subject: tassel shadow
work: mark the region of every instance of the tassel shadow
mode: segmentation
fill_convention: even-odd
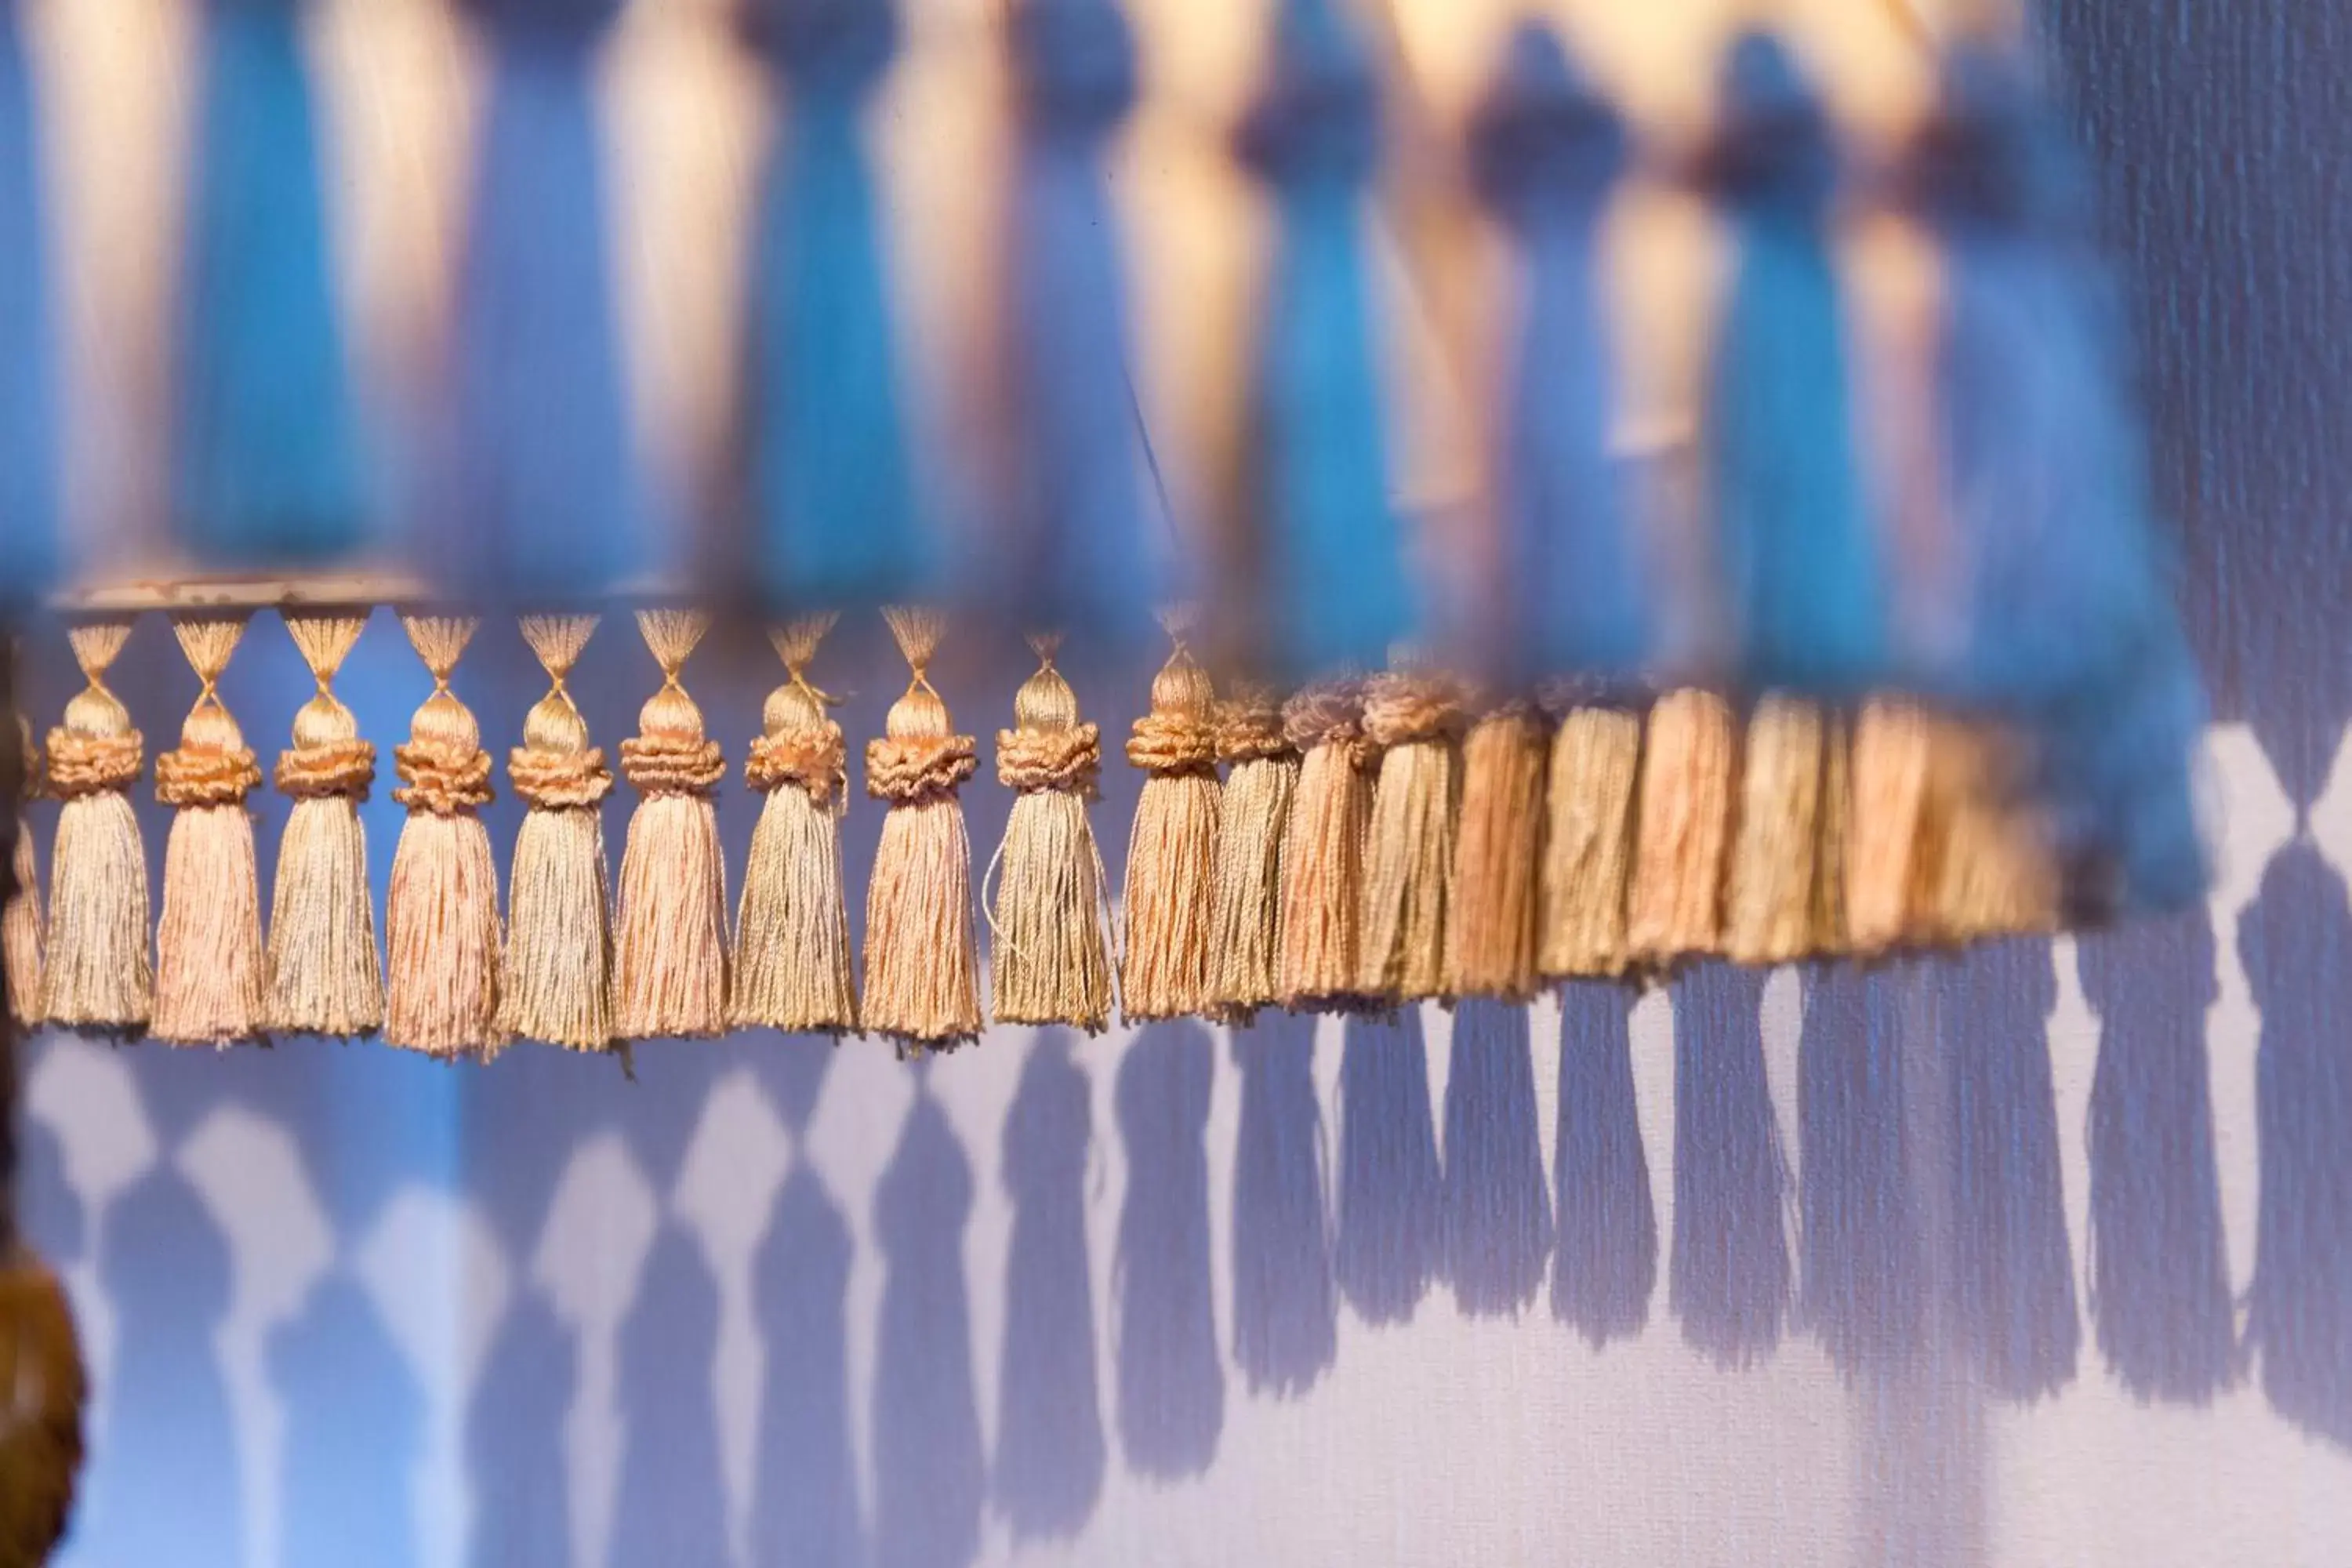
[[[1670,1303],[1692,1348],[1726,1368],[1753,1364],[1777,1348],[1792,1291],[1785,1221],[1789,1176],[1767,1080],[1759,1015],[1765,975],[1758,971],[1711,962],[1686,972],[1675,984],[1675,1218],[1669,1276]]]
[[[1427,1057],[1419,1008],[1407,1007],[1390,1019],[1360,1015],[1347,1019],[1340,1081],[1341,1120],[1335,1274],[1344,1298],[1367,1322],[1381,1326],[1409,1321],[1443,1265],[1443,1185],[1428,1088]]]
[[[1562,987],[1556,1156],[1557,1240],[1550,1290],[1554,1318],[1570,1324],[1594,1347],[1643,1331],[1656,1282],[1658,1237],[1651,1180],[1641,1136],[1631,1059],[1629,1020],[1635,993],[1615,981],[1574,981]]]
[[[1553,1218],[1542,1159],[1527,1008],[1485,1000],[1465,1000],[1456,1012],[1445,1100],[1444,1194],[1445,1264],[1457,1303],[1465,1315],[1516,1315],[1533,1301],[1543,1282],[1553,1247]]]
[[[1312,1075],[1315,1026],[1311,1016],[1271,1012],[1252,1029],[1234,1032],[1233,1052],[1243,1081],[1234,1197],[1234,1357],[1251,1391],[1294,1398],[1311,1388],[1336,1361],[1338,1312],[1325,1173],[1327,1155],[1320,1106]]]
[[[1215,1458],[1224,1418],[1224,1393],[1212,1291],[1207,1159],[1204,1142],[1213,1072],[1213,1047],[1204,1028],[1186,1023],[1147,1026],[1133,1041],[1119,1069],[1116,1092],[1118,1121],[1129,1161],[1129,1178],[1120,1216],[1115,1281],[1118,1312],[1118,1427],[1129,1468],[1139,1475],[1169,1480],[1204,1473]]]

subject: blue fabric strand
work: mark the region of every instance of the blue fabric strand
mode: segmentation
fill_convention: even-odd
[[[52,584],[59,564],[58,498],[58,445],[54,357],[33,103],[14,3],[0,4],[0,235],[10,237],[0,247],[0,610],[34,601]]]

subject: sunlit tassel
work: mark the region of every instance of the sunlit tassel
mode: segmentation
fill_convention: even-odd
[[[264,1020],[267,983],[253,827],[245,801],[262,778],[257,763],[215,688],[247,626],[245,616],[202,615],[174,619],[173,630],[203,688],[183,728],[180,749],[159,756],[156,766],[157,799],[175,811],[166,847],[152,1035],[173,1044],[224,1047],[256,1035]]]
[[[1333,0],[1281,0],[1275,22],[1271,76],[1240,134],[1240,155],[1269,188],[1278,210],[1280,235],[1259,324],[1253,395],[1253,514],[1262,538],[1252,588],[1263,585],[1265,630],[1289,671],[1372,666],[1412,630],[1413,602],[1406,574],[1402,528],[1391,498],[1361,226],[1364,192],[1379,163],[1381,114],[1379,75],[1350,16]]]
[[[806,671],[835,617],[828,613],[792,622],[772,635],[790,678],[767,699],[762,735],[751,744],[745,781],[765,798],[742,888],[729,1016],[733,1026],[838,1035],[857,1026],[857,1008],[845,909],[839,827],[847,793],[845,744],[840,726],[828,716],[829,699],[808,680]]]
[[[1367,739],[1381,754],[1371,813],[1357,988],[1366,995],[1408,1002],[1449,995],[1446,971],[1448,931],[1461,805],[1461,743],[1465,723],[1465,694],[1457,679],[1434,670],[1404,667],[1372,676],[1366,687],[1363,725]]]
[[[861,120],[898,46],[898,22],[893,0],[749,0],[739,15],[749,47],[782,79],[785,109],[761,180],[748,289],[744,432],[751,577],[770,604],[835,606],[877,605],[917,589],[928,577],[931,542],[920,514],[902,409],[885,220]]]
[[[729,962],[725,866],[718,837],[713,794],[726,773],[721,748],[706,737],[703,716],[677,681],[684,665],[709,629],[709,616],[681,610],[647,610],[638,615],[640,630],[665,677],[663,688],[641,709],[640,734],[621,743],[622,772],[642,798],[631,820],[623,859],[616,916],[615,1008],[617,1031],[625,1038],[706,1037],[726,1029]]]
[[[1924,864],[1932,751],[1931,720],[1921,706],[1905,698],[1875,698],[1864,703],[1853,721],[1849,747],[1851,792],[1845,897],[1846,934],[1851,950],[1863,956],[1882,953],[1900,945],[1913,929],[1915,912],[1934,879],[1933,867]]]
[[[1217,707],[1217,758],[1229,768],[1220,802],[1214,919],[1210,951],[1209,996],[1214,1011],[1233,1023],[1247,1023],[1262,1008],[1277,1004],[1282,994],[1277,969],[1281,945],[1283,903],[1282,855],[1301,772],[1301,757],[1286,731],[1280,707],[1264,689],[1245,689]]]
[[[500,942],[496,871],[489,837],[478,812],[492,799],[491,758],[482,750],[477,719],[447,684],[478,623],[467,618],[404,616],[403,628],[435,679],[435,689],[414,717],[409,742],[395,750],[395,768],[404,784],[393,797],[409,812],[395,853],[386,906],[389,976],[384,1037],[388,1044],[444,1058],[493,1056],[508,1038],[499,1028]]]
[[[1619,977],[1633,965],[1628,922],[1637,832],[1635,808],[1644,745],[1642,714],[1629,708],[1578,702],[1559,712],[1549,757],[1538,914],[1539,926],[1538,969],[1546,979]]]
[[[598,625],[593,616],[529,616],[520,623],[523,638],[551,679],[551,690],[525,715],[523,744],[509,753],[509,780],[529,808],[517,833],[509,889],[509,921],[499,1023],[500,1033],[583,1051],[604,1051],[615,1039],[612,1001],[612,933],[608,874],[601,808],[613,783],[601,749],[590,745],[587,727],[564,684]]]
[[[1627,948],[1634,961],[1661,966],[1721,951],[1723,888],[1738,778],[1738,744],[1731,709],[1719,694],[1698,689],[1682,689],[1660,697],[1651,712],[1641,760],[1634,864],[1628,898]]]
[[[935,612],[893,607],[885,616],[912,673],[908,689],[889,710],[886,736],[868,743],[867,793],[889,804],[869,886],[865,943],[865,1027],[896,1038],[903,1051],[946,1050],[976,1038],[980,1028],[969,839],[958,789],[977,769],[975,741],[952,731],[948,710],[926,675],[945,629]]]
[[[1377,752],[1364,733],[1362,682],[1338,679],[1307,688],[1285,703],[1284,719],[1287,737],[1304,756],[1281,858],[1282,904],[1277,980],[1282,1004],[1291,1009],[1361,1006],[1369,1000],[1360,988],[1365,859],[1371,822]]]
[[[11,237],[0,248],[0,609],[19,610],[37,602],[57,576],[61,551],[59,487],[62,446],[57,327],[53,319],[40,127],[43,118],[20,31],[21,5],[0,3],[0,234]]]
[[[1724,932],[1726,953],[1737,962],[1768,965],[1790,962],[1813,951],[1826,725],[1821,708],[1798,699],[1777,693],[1760,700],[1750,713],[1743,750],[1738,816],[1726,889]]]
[[[1831,958],[1850,954],[1853,949],[1848,924],[1848,887],[1852,871],[1853,807],[1852,718],[1844,712],[1825,713],[1821,773],[1814,834],[1814,859],[1810,917],[1810,953]]]
[[[1016,794],[995,868],[1002,870],[991,915],[992,1015],[1001,1023],[1067,1025],[1094,1034],[1107,1026],[1111,1001],[1110,964],[1104,931],[1105,876],[1086,807],[1095,794],[1100,765],[1099,729],[1079,721],[1076,696],[1053,662],[1057,639],[1040,636],[1031,640],[1043,663],[1015,694],[1015,728],[997,733],[997,777]]]
[[[203,19],[199,105],[180,276],[179,379],[173,502],[183,536],[203,562],[273,566],[332,559],[362,544],[367,520],[357,421],[334,295],[316,121],[301,35],[308,6],[299,0],[211,0],[196,8]]]
[[[2060,893],[2055,860],[2044,815],[2027,795],[2022,763],[2000,734],[1982,725],[1936,720],[1931,741],[1931,789],[1942,796],[1931,813],[1941,828],[1931,893],[1933,938],[1946,942],[1963,943],[1991,937],[2047,931],[2056,924]]]
[[[1167,623],[1176,648],[1153,681],[1150,711],[1136,722],[1126,750],[1130,763],[1147,773],[1132,823],[1122,908],[1121,1005],[1128,1020],[1139,1022],[1197,1015],[1209,1007],[1220,811],[1214,701],[1211,682],[1184,645],[1187,619],[1171,616]]]
[[[104,677],[123,648],[131,628],[128,620],[100,620],[77,626],[68,633],[74,655],[89,684],[68,703],[63,724],[48,735],[50,791],[62,802],[52,868],[42,1015],[52,1025],[89,1032],[136,1033],[151,1020],[153,993],[150,944],[150,895],[144,848],[129,792],[144,770],[143,741],[121,701],[105,687]]]
[[[18,781],[16,786],[15,836],[11,858],[12,884],[4,912],[0,912],[0,963],[5,963],[10,1015],[21,1027],[36,1027],[41,1021],[45,937],[37,856],[26,805],[40,795],[43,785],[43,763],[28,721],[19,712],[12,717],[17,731]]]
[[[1453,900],[1447,932],[1447,989],[1454,994],[1525,1003],[1538,985],[1538,944],[1550,736],[1535,705],[1512,701],[1485,715],[1471,728],[1463,746],[1463,793],[1460,826],[1454,851]]]
[[[373,785],[376,749],[359,736],[355,716],[333,694],[330,685],[366,625],[365,611],[288,611],[287,629],[318,685],[315,694],[296,715],[290,749],[279,753],[275,784],[293,803],[279,847],[268,934],[268,1026],[272,1032],[343,1037],[374,1033],[385,1018],[383,962],[377,943],[365,831],[358,809]]]

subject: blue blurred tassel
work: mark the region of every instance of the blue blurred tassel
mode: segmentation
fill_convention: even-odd
[[[895,53],[899,34],[892,0],[752,0],[742,19],[747,41],[788,83],[788,113],[763,177],[751,284],[745,428],[751,574],[768,602],[850,608],[918,595],[931,575],[930,541],[919,505],[902,411],[883,219],[859,119]]]
[[[1160,555],[1147,529],[1139,416],[1126,341],[1125,292],[1115,218],[1107,197],[1100,148],[1134,103],[1137,67],[1131,32],[1115,0],[1025,0],[1012,20],[1022,107],[1022,139],[1010,227],[1015,252],[1009,273],[1013,478],[1010,502],[988,552],[1014,607],[1030,624],[1143,632],[1160,595]]]
[[[1470,133],[1474,172],[1483,196],[1517,237],[1524,279],[1507,421],[1497,465],[1501,556],[1499,580],[1484,625],[1467,629],[1477,643],[1502,652],[1501,668],[1515,687],[1538,675],[1576,673],[1618,679],[1636,672],[1650,649],[1650,589],[1630,523],[1622,474],[1608,450],[1612,368],[1595,246],[1602,208],[1628,158],[1627,139],[1620,119],[1589,85],[1556,32],[1528,22],[1514,32],[1499,75],[1478,110]]]
[[[1379,84],[1362,43],[1329,0],[1283,0],[1277,16],[1272,79],[1241,131],[1240,154],[1271,189],[1279,210],[1281,237],[1260,326],[1252,434],[1266,637],[1274,658],[1295,674],[1382,664],[1392,643],[1412,631],[1415,607],[1407,581],[1402,531],[1388,490],[1381,377],[1370,333],[1369,289],[1360,230],[1364,193],[1381,153]]]
[[[10,237],[0,247],[0,611],[34,602],[52,584],[59,566],[58,496],[58,416],[34,103],[14,0],[0,0],[0,235]]]
[[[1752,32],[1733,45],[1723,78],[1718,127],[1703,174],[1731,220],[1738,258],[1717,340],[1702,441],[1739,678],[1754,689],[1784,689],[1831,698],[1857,696],[1884,679],[1886,660],[1885,610],[1875,542],[1856,464],[1844,327],[1825,226],[1838,172],[1832,131],[1817,100],[1782,45]]]
[[[247,565],[316,563],[355,554],[365,543],[372,518],[328,249],[318,135],[299,33],[303,0],[208,0],[203,47],[199,129],[182,267],[173,506],[182,538],[201,563]]]
[[[469,0],[487,27],[491,52],[488,105],[479,141],[461,288],[455,408],[451,553],[467,588],[530,604],[600,596],[643,569],[650,555],[646,484],[623,378],[591,68],[593,49],[625,0]]]
[[[2073,889],[2084,918],[2182,910],[2202,899],[2209,880],[2209,862],[2198,823],[2191,767],[2209,710],[2192,659],[2177,626],[2166,626],[2137,647],[2134,668],[2119,684],[2052,710],[2041,727],[2037,787],[2052,805],[2060,845],[2068,860],[2094,874]]]

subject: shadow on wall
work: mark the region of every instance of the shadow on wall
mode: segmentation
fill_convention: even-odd
[[[1527,1007],[1465,999],[1455,1013],[1444,1107],[1444,1228],[1445,1266],[1459,1309],[1472,1315],[1516,1314],[1532,1303],[1543,1281],[1553,1247],[1553,1215],[1545,1183]]]
[[[771,1228],[755,1256],[754,1304],[766,1344],[766,1373],[755,1448],[758,1486],[752,1513],[753,1562],[785,1568],[855,1568],[866,1560],[849,1410],[846,1296],[854,1246],[850,1228],[821,1176],[803,1163],[790,1173],[774,1206]]]
[[[1670,1300],[1687,1344],[1721,1366],[1747,1366],[1777,1348],[1790,1296],[1790,1269],[1785,1226],[1788,1173],[1767,1079],[1760,1024],[1764,973],[1710,961],[1687,971],[1675,985],[1674,1029],[1675,1044],[1674,1238],[1670,1264]]]
[[[636,1299],[620,1332],[618,1396],[624,1437],[609,1563],[614,1568],[656,1563],[725,1563],[730,1559],[713,1375],[720,1316],[718,1284],[694,1237],[673,1219],[660,1232],[639,1279]]]
[[[1361,1319],[1376,1326],[1409,1322],[1443,1265],[1443,1184],[1428,1087],[1428,1059],[1419,1009],[1406,1007],[1392,1018],[1351,1016],[1346,1022],[1339,1085],[1340,1132],[1335,1276],[1345,1299]]]
[[[415,1459],[424,1442],[424,1394],[368,1294],[355,1280],[338,1272],[317,1287],[299,1316],[276,1332],[269,1347],[270,1380],[285,1405],[281,1562],[291,1563],[332,1563],[349,1568],[408,1568],[422,1559],[415,1527]],[[505,1561],[520,1564],[531,1560],[519,1553]]]
[[[1118,1426],[1128,1467],[1137,1474],[1164,1480],[1200,1475],[1215,1458],[1224,1417],[1223,1377],[1213,1300],[1206,1137],[1215,1050],[1206,1029],[1193,1023],[1147,1026],[1131,1042],[1118,1070],[1115,1102],[1129,1167],[1114,1272],[1118,1321]]]
[[[1303,1395],[1333,1366],[1337,1352],[1338,1302],[1333,1277],[1327,1173],[1328,1147],[1313,1072],[1316,1025],[1314,1018],[1270,1011],[1234,1035],[1232,1053],[1242,1092],[1233,1200],[1234,1355],[1250,1392],[1287,1398]]]
[[[1658,1243],[1654,1200],[1640,1131],[1628,1022],[1636,994],[1632,986],[1611,982],[1578,980],[1562,987],[1555,1166],[1557,1238],[1551,1289],[1551,1310],[1596,1347],[1643,1331],[1656,1283]]]

